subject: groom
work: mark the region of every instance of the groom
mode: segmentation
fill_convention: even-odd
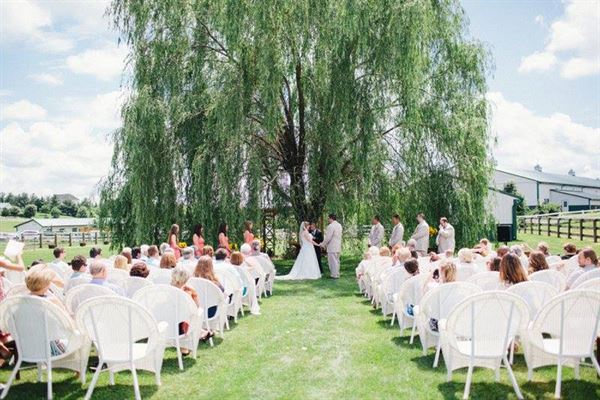
[[[343,230],[341,224],[337,222],[335,214],[329,214],[328,220],[329,224],[325,231],[325,236],[323,241],[319,246],[327,249],[328,264],[332,278],[337,279],[340,277],[340,256],[342,244],[342,234]]]
[[[314,247],[316,254],[320,272],[323,273],[321,258],[322,258],[321,250],[322,250],[319,244],[323,242],[323,234],[317,227],[315,222],[310,222],[309,229],[309,233],[313,236],[313,240],[316,244]]]

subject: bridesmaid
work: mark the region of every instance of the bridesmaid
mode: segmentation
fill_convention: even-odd
[[[254,234],[253,233],[253,223],[250,221],[246,221],[245,224],[245,230],[243,234],[244,240],[245,243],[250,244],[255,238]]]
[[[175,255],[176,259],[179,259],[181,255],[180,249],[178,243],[179,227],[177,224],[173,224],[170,230],[168,241],[168,243],[170,247],[173,251]]]
[[[218,233],[218,248],[223,248],[227,251],[228,255],[230,254],[230,250],[229,241],[227,235],[228,227],[226,223],[222,223],[219,228]]]
[[[192,240],[195,248],[195,257],[198,258],[202,255],[205,243],[204,236],[204,232],[203,225],[201,224],[196,224],[194,228],[194,232]]]

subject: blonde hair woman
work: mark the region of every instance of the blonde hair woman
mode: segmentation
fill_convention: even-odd
[[[127,257],[126,257],[122,255],[117,255],[114,260],[114,264],[113,264],[115,269],[119,269],[127,271],[129,271],[130,268]]]

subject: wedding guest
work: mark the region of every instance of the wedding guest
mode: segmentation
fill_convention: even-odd
[[[575,245],[571,243],[566,243],[563,248],[564,252],[564,253],[561,257],[562,260],[567,260],[571,258],[577,254],[577,249]]]
[[[140,260],[142,253],[141,249],[139,247],[135,247],[131,249],[131,254],[132,260],[130,263],[130,264],[135,260]]]
[[[60,288],[64,288],[65,286],[65,281],[62,277],[61,275],[60,275],[46,264],[42,262],[37,263],[34,261],[31,266],[28,270],[28,273],[35,271],[39,271],[45,269],[51,271],[53,275],[52,283],[56,286]]]
[[[112,266],[116,269],[119,269],[127,271],[129,270],[129,265],[130,265],[126,256],[121,255],[117,255],[114,260],[114,265]]]
[[[186,269],[190,274],[192,274],[198,261],[195,258],[195,249],[192,247],[187,247],[182,250],[182,258],[179,259],[177,263],[177,267]]]
[[[212,258],[213,256],[214,258],[214,250],[212,246],[208,245],[205,245],[203,249],[203,256],[208,256]]]
[[[570,289],[577,279],[586,272],[591,271],[597,268],[599,263],[598,258],[594,250],[590,248],[585,248],[579,252],[578,257],[578,264],[580,268],[577,270],[572,272],[567,279],[566,288]]]
[[[133,264],[129,272],[129,276],[134,277],[147,278],[150,273],[150,271],[148,267],[145,263],[141,262],[138,262]]]
[[[398,246],[401,246],[402,244],[404,232],[404,227],[400,221],[400,217],[397,213],[392,216],[392,221],[393,227],[391,235],[388,244],[390,248],[394,249]]]
[[[380,221],[380,216],[376,215],[371,219],[372,226],[370,232],[368,236],[368,247],[374,246],[379,247],[381,246],[384,238],[384,228]]]
[[[147,262],[148,260],[148,250],[150,246],[146,244],[142,244],[140,247],[141,254],[139,259],[141,260],[139,261]]]
[[[480,240],[480,241],[473,249],[473,251],[477,254],[481,255],[483,257],[487,257],[492,251],[491,244],[488,239],[484,238]]]
[[[438,253],[442,254],[449,250],[454,250],[455,246],[455,232],[454,227],[447,221],[449,220],[445,217],[440,218],[440,223],[437,237],[436,238],[436,243],[438,246]]]
[[[459,263],[458,266],[459,268],[466,267],[473,267],[474,257],[474,253],[472,249],[466,248],[461,248],[458,252],[458,259]]]
[[[499,274],[500,282],[507,288],[515,284],[529,280],[523,267],[522,266],[519,259],[516,255],[509,253],[504,256],[501,260]]]
[[[95,284],[101,286],[107,287],[120,296],[124,296],[124,292],[122,288],[107,281],[108,274],[108,270],[105,264],[101,262],[93,260],[89,268],[90,274],[92,275],[92,279],[89,284]]]
[[[55,258],[52,262],[48,263],[48,267],[55,271],[64,280],[68,279],[70,275],[71,271],[70,267],[68,265],[65,261],[66,253],[65,249],[61,247],[56,247],[58,248],[53,249],[53,254]]]
[[[362,292],[363,288],[360,282],[361,279],[364,275],[371,261],[374,257],[378,256],[379,252],[378,248],[374,247],[370,247],[364,254],[362,259],[355,270],[356,277],[359,282],[359,286]]]
[[[102,258],[101,253],[102,253],[102,249],[98,247],[92,247],[89,252],[89,258],[93,260],[99,260]]]
[[[409,275],[411,277],[413,277],[419,274],[419,267],[417,259],[411,258],[404,263],[404,267],[406,271]],[[409,315],[413,316],[414,314],[414,304],[407,304],[406,307],[406,313]]]
[[[404,263],[410,258],[411,258],[411,253],[409,249],[404,247],[405,248],[399,248],[396,252],[393,258],[393,264],[392,262],[393,267],[403,267]]]
[[[407,241],[406,246],[409,250],[410,251],[416,251],[416,247],[417,243],[416,240],[411,238]]]
[[[169,252],[173,252],[173,250],[170,246],[169,243],[161,243],[161,245],[159,247],[160,254],[161,256],[166,253]]]
[[[159,265],[161,269],[171,269],[176,267],[177,261],[176,257],[174,253],[169,252],[164,254],[163,254],[160,260],[160,265]]]
[[[28,272],[25,278],[25,284],[31,295],[46,298],[55,304],[64,309],[64,304],[49,290],[55,276],[55,272],[49,268],[41,268],[41,269]]]
[[[419,213],[416,217],[418,224],[411,238],[416,241],[415,249],[419,256],[426,256],[429,244],[429,226],[425,219],[425,215],[423,213]]]
[[[222,271],[230,274],[233,279],[235,279],[239,287],[242,288],[244,287],[242,277],[241,279],[240,273],[232,264],[226,261],[228,255],[226,249],[220,248],[215,251],[215,261],[213,265],[214,272]]]
[[[228,227],[226,223],[222,223],[219,227],[218,232],[217,242],[218,244],[217,248],[222,248],[226,250],[228,255],[230,254],[230,249],[229,240],[227,235],[228,229]]]
[[[25,267],[21,253],[16,256],[16,262],[13,262],[5,258],[1,257],[0,258],[0,271],[1,273],[3,268],[4,269],[14,271],[24,271]]]
[[[204,255],[199,258],[194,274],[194,278],[195,277],[206,279],[210,281],[216,285],[223,293],[225,289],[219,281],[215,275],[213,268],[213,261],[211,257]],[[208,318],[213,318],[217,311],[217,306],[212,306],[206,310]]]
[[[193,244],[195,249],[195,257],[198,258],[203,254],[203,250],[205,245],[204,233],[204,229],[202,224],[196,224],[194,227],[194,233],[192,239]]]
[[[243,233],[244,243],[251,244],[251,243],[255,238],[253,232],[253,223],[250,221],[245,221],[245,229]]]
[[[80,255],[78,255],[73,258],[71,262],[72,273],[70,277],[70,279],[74,279],[79,278],[85,275],[86,275],[87,269],[87,261],[85,257]]]
[[[159,250],[157,246],[155,245],[151,245],[148,249],[148,258],[147,262],[148,266],[158,268],[160,267],[160,261]]]
[[[132,256],[132,249],[129,247],[124,247],[121,253],[121,256],[125,257],[127,260],[127,264],[132,264],[133,257]]]
[[[500,266],[501,258],[499,257],[492,257],[486,262],[486,266],[489,272],[490,271],[498,271],[500,270]]]
[[[537,246],[537,250],[541,252],[542,252],[545,257],[549,257],[551,255],[549,252],[549,245],[545,242],[539,242]]]
[[[431,272],[428,281],[424,287],[423,294],[430,290],[443,284],[448,283],[455,282],[457,277],[457,269],[455,264],[451,261],[448,260],[441,263],[438,269]],[[429,318],[429,326],[432,331],[438,332],[438,320],[434,318]]]
[[[251,288],[243,287],[242,295],[244,298],[248,292],[248,301],[250,305],[251,314],[256,315],[260,315],[260,307],[256,296],[256,292]],[[236,270],[246,267],[247,269],[247,264],[245,263],[245,259],[244,255],[240,252],[236,251],[231,253],[230,261],[231,265],[233,265]],[[255,277],[254,284],[256,285],[258,281]],[[248,274],[250,271],[248,268]],[[248,244],[245,243],[243,246]],[[240,274],[244,273],[242,271]]]
[[[503,245],[499,247],[498,248],[496,251],[497,257],[503,258],[502,257],[510,252],[510,248],[508,246],[504,245]]]
[[[534,251],[530,253],[528,261],[528,273],[531,274],[538,271],[545,270],[549,268],[548,264],[544,255],[541,251]]]
[[[179,245],[178,246],[179,240],[179,227],[177,224],[173,224],[171,227],[169,234],[168,241],[169,246],[172,250],[174,254],[176,259],[178,259],[181,255]]]

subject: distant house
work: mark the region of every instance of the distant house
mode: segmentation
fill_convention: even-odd
[[[64,233],[87,232],[96,230],[95,218],[66,218],[40,219],[33,218],[15,225],[16,232],[21,233],[25,231],[36,231],[42,233]]]
[[[56,194],[54,195],[58,201],[58,202],[63,203],[69,201],[73,203],[78,203],[79,201],[79,199],[75,196],[71,194],[67,193],[63,194]]]
[[[572,171],[565,175],[542,172],[540,167],[531,171],[514,170],[505,168],[496,168],[493,179],[493,186],[497,189],[502,189],[506,183],[513,182],[520,193],[524,196],[525,204],[530,207],[534,207],[540,204],[551,202],[560,204],[564,211],[600,208],[600,179],[595,179],[575,176]]]
[[[12,204],[3,202],[1,203],[0,204],[0,210],[7,208],[10,208]]]

